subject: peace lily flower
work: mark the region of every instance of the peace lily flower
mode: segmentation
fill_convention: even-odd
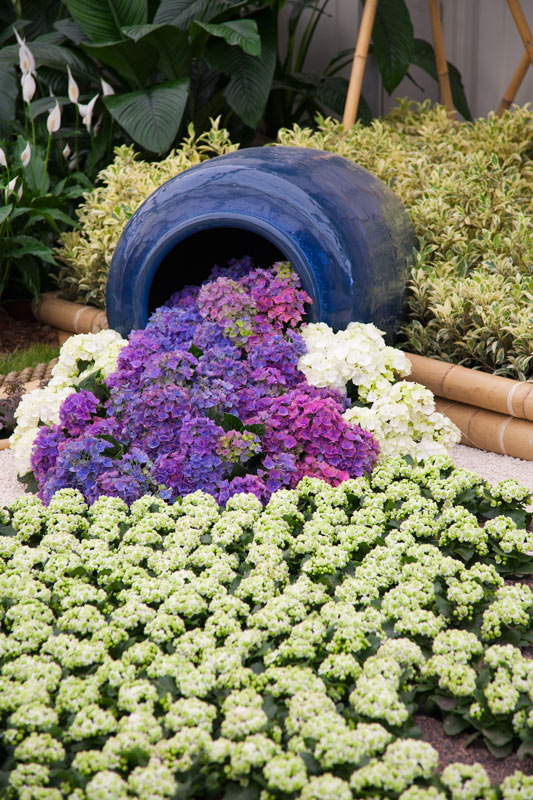
[[[83,123],[86,127],[88,132],[90,132],[93,111],[95,103],[99,96],[97,93],[87,104],[77,103],[78,107]]]
[[[21,185],[15,193],[18,177],[19,176],[15,176],[8,184],[6,192],[6,200],[8,194],[12,192],[17,194],[18,198],[20,199],[22,195],[22,187]]]
[[[0,166],[6,167],[7,169],[7,161],[6,156],[4,151],[1,147],[0,150]]]
[[[50,135],[60,129],[61,122],[61,109],[56,99],[55,106],[50,112],[47,119],[47,128]]]
[[[21,83],[22,91],[24,102],[28,103],[31,102],[36,90],[36,83],[33,76],[31,72],[24,72],[21,78]]]
[[[62,154],[65,160],[69,157],[71,153],[71,149],[68,143],[67,143],[63,149],[62,152]]]
[[[108,96],[116,94],[112,86],[107,82],[103,79],[101,79],[102,92],[104,97]]]
[[[23,75],[36,73],[35,61],[33,55],[23,39],[19,35],[18,31],[14,28],[15,35],[19,45],[19,65]]]
[[[79,88],[74,78],[73,77],[69,66],[67,66],[68,78],[68,96],[72,103],[77,104],[79,99]]]
[[[31,147],[29,142],[27,142],[26,146],[22,152],[20,157],[23,165],[25,167],[29,164],[31,157]]]

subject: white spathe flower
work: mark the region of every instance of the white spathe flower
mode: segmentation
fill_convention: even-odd
[[[7,196],[10,192],[16,193],[19,199],[22,197],[22,184],[16,191],[17,180],[18,182],[18,177],[16,176],[9,181],[6,192],[6,200]]]
[[[65,160],[68,159],[71,153],[71,149],[68,143],[67,143],[63,149],[62,152],[62,154]]]
[[[20,158],[22,163],[24,167],[28,166],[29,163],[31,158],[31,147],[29,142],[27,142],[26,146],[22,152]]]
[[[79,88],[74,78],[73,77],[69,66],[67,66],[68,78],[68,94],[69,98],[72,103],[77,104],[79,99]]]
[[[96,94],[87,104],[78,103],[78,107],[83,123],[86,127],[88,132],[90,132],[92,118],[94,106],[100,94]]]
[[[106,96],[110,96],[115,94],[115,92],[112,86],[107,82],[103,79],[101,79],[102,93],[104,97]]]
[[[33,55],[23,39],[19,35],[18,31],[14,28],[15,35],[19,44],[19,65],[23,75],[36,73],[35,61]]]
[[[49,133],[51,134],[58,131],[60,127],[61,123],[61,109],[57,101],[54,107],[49,114],[47,120],[47,128]]]
[[[6,156],[4,151],[0,146],[0,166],[7,167],[7,161]]]
[[[35,93],[36,89],[36,83],[33,76],[31,72],[27,72],[22,74],[21,80],[22,94],[25,103],[30,103]]]

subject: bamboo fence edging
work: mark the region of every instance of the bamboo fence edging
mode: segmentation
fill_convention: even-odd
[[[413,354],[406,353],[412,365],[412,371],[407,379],[424,385],[439,397],[512,417],[533,421],[533,383],[519,381],[475,370]]]
[[[33,306],[33,312],[36,319],[57,329],[61,345],[70,334],[87,333],[96,333],[109,327],[105,311],[97,308],[76,303],[58,297],[59,292],[48,292],[40,295],[39,301]]]
[[[439,397],[435,397],[436,410],[448,417],[451,421],[455,423],[462,433],[461,443],[479,449],[529,461],[533,461],[533,422],[523,419],[491,411]]]

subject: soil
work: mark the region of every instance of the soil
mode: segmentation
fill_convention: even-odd
[[[439,762],[438,771],[441,772],[449,764],[457,762],[472,764],[481,764],[485,769],[493,785],[501,783],[505,777],[518,770],[528,775],[533,774],[533,758],[528,756],[521,760],[515,752],[501,760],[492,756],[479,738],[467,747],[468,740],[472,730],[452,737],[445,734],[441,721],[429,716],[418,714],[415,717],[415,721],[422,732],[422,739],[432,745],[439,752]]]
[[[48,325],[44,325],[36,320],[22,319],[18,319],[7,313],[4,309],[0,308],[0,353],[10,353],[17,349],[23,350],[37,343],[46,343],[52,345],[58,345],[57,333]]]

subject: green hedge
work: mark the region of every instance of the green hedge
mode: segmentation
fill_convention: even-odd
[[[389,184],[407,207],[417,232],[419,249],[412,276],[407,323],[403,329],[405,349],[524,380],[533,374],[533,339],[530,334],[533,291],[533,191],[533,113],[526,107],[516,109],[499,119],[492,114],[473,123],[451,124],[443,106],[415,105],[403,100],[391,114],[367,127],[358,124],[344,136],[339,122],[319,118],[317,130],[295,128],[280,131],[279,140],[282,145],[313,147],[335,152],[364,166]],[[81,224],[77,232],[63,234],[59,257],[67,265],[61,274],[61,285],[85,301],[103,305],[107,271],[118,237],[132,213],[150,192],[174,174],[211,155],[234,149],[225,133],[217,128],[195,142],[192,133],[181,149],[160,163],[150,164],[136,161],[131,148],[119,148],[115,162],[100,174],[104,185],[89,194],[79,213]]]

